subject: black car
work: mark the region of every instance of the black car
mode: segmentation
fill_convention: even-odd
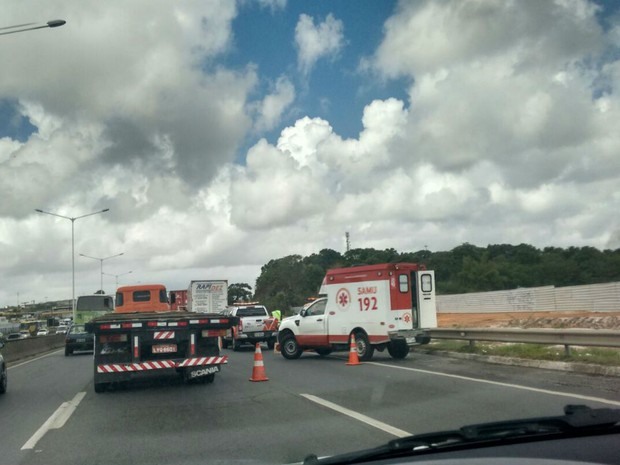
[[[69,356],[75,351],[88,351],[92,352],[94,348],[94,334],[86,332],[84,325],[72,325],[66,335],[65,342],[65,356]]]
[[[4,394],[6,392],[7,388],[7,369],[6,364],[3,357],[1,353],[0,354],[0,394]],[[0,342],[0,348],[1,350],[4,346],[4,342]]]

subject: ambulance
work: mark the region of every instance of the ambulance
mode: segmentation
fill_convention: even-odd
[[[328,270],[320,289],[320,297],[308,305],[297,315],[283,319],[279,329],[278,339],[281,354],[287,359],[298,359],[306,350],[313,350],[323,357],[336,350],[349,350],[351,337],[353,336],[360,360],[370,360],[375,350],[382,351],[386,349],[393,358],[400,359],[405,358],[413,346],[430,342],[429,329],[437,327],[434,272],[423,265],[410,263],[368,265]]]

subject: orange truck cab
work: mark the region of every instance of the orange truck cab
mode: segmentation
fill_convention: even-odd
[[[142,284],[140,285],[118,287],[116,294],[116,299],[114,313],[131,313],[154,312],[167,312],[171,310],[165,286],[160,284]]]

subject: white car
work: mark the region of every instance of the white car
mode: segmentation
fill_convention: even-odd
[[[47,329],[39,329],[36,335],[39,336],[45,336],[49,334]]]
[[[68,329],[68,327],[64,325],[61,325],[56,328],[56,334],[66,334]]]

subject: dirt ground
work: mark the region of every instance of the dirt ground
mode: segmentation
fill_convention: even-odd
[[[487,313],[470,313],[466,314],[448,313],[438,313],[438,327],[443,328],[459,327],[482,328],[569,328],[601,329],[620,330],[620,311],[616,312],[535,312]]]

